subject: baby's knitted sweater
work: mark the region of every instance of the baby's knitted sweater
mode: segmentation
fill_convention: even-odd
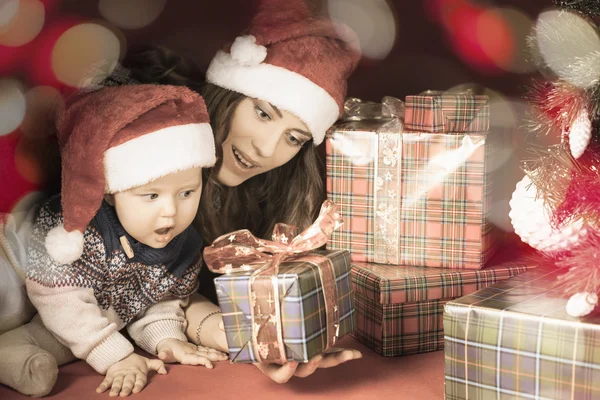
[[[71,264],[62,265],[54,261],[46,252],[44,242],[48,231],[63,222],[59,195],[47,202],[41,209],[35,224],[30,245],[26,284],[29,297],[41,316],[45,326],[77,357],[85,360],[98,372],[104,374],[109,367],[133,353],[133,346],[119,331],[125,327],[133,340],[143,349],[152,354],[156,354],[156,345],[163,340],[169,338],[187,341],[185,334],[186,319],[182,308],[187,304],[189,295],[196,290],[201,261],[202,240],[199,234],[191,227],[175,238],[163,249],[155,249],[138,242],[126,233],[119,221],[113,207],[104,203],[84,233],[84,250],[81,258]],[[128,258],[120,243],[120,236],[126,236],[133,250],[134,258]]]

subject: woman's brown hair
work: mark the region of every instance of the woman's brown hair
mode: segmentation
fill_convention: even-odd
[[[322,178],[322,163],[313,142],[309,140],[294,158],[282,166],[251,178],[235,187],[228,187],[219,183],[216,177],[220,166],[220,161],[213,168],[204,170],[202,196],[195,224],[206,243],[212,242],[216,237],[238,229],[246,228],[262,238],[269,238],[274,225],[279,221],[295,225],[302,229],[308,226],[314,219],[325,196]],[[199,92],[205,99],[215,138],[217,157],[222,161],[222,143],[226,140],[237,105],[247,96],[207,83],[202,83],[203,75],[194,64],[163,48],[147,47],[130,53],[123,63],[125,67],[131,71],[131,77],[142,83],[160,83],[178,85],[185,85]]]

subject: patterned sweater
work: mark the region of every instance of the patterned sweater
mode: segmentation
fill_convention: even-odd
[[[135,343],[149,353],[156,354],[156,345],[163,340],[169,338],[187,341],[185,334],[186,322],[182,308],[187,304],[188,296],[196,290],[201,262],[202,241],[199,234],[191,227],[175,238],[163,249],[155,249],[138,242],[126,233],[119,221],[113,207],[104,203],[84,233],[84,251],[81,258],[71,264],[61,265],[50,258],[45,249],[44,241],[48,231],[63,222],[59,195],[49,200],[41,209],[35,224],[30,245],[26,284],[29,297],[41,316],[45,326],[78,358],[86,360],[97,372],[104,374],[109,367],[133,353],[133,345],[119,332],[124,326]],[[133,258],[128,258],[118,239],[126,235],[134,254]]]

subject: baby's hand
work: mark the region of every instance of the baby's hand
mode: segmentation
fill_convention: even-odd
[[[105,379],[96,390],[97,393],[102,393],[111,388],[109,395],[112,397],[117,396],[125,397],[132,393],[138,393],[146,386],[148,372],[153,370],[160,374],[167,374],[163,361],[147,358],[133,353],[124,359],[112,365],[107,371]]]
[[[188,342],[184,342],[174,339],[165,339],[158,344],[157,349],[159,359],[167,363],[179,362],[180,364],[193,365],[203,365],[208,368],[213,368],[211,361],[217,361],[228,360],[228,355],[214,349],[201,346],[197,346]]]

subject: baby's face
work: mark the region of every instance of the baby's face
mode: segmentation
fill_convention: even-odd
[[[160,178],[145,185],[106,196],[107,201],[114,206],[120,222],[129,235],[138,241],[154,248],[163,248],[174,238],[185,230],[193,221],[197,212],[202,188],[202,177],[201,168],[199,167],[173,173]]]

